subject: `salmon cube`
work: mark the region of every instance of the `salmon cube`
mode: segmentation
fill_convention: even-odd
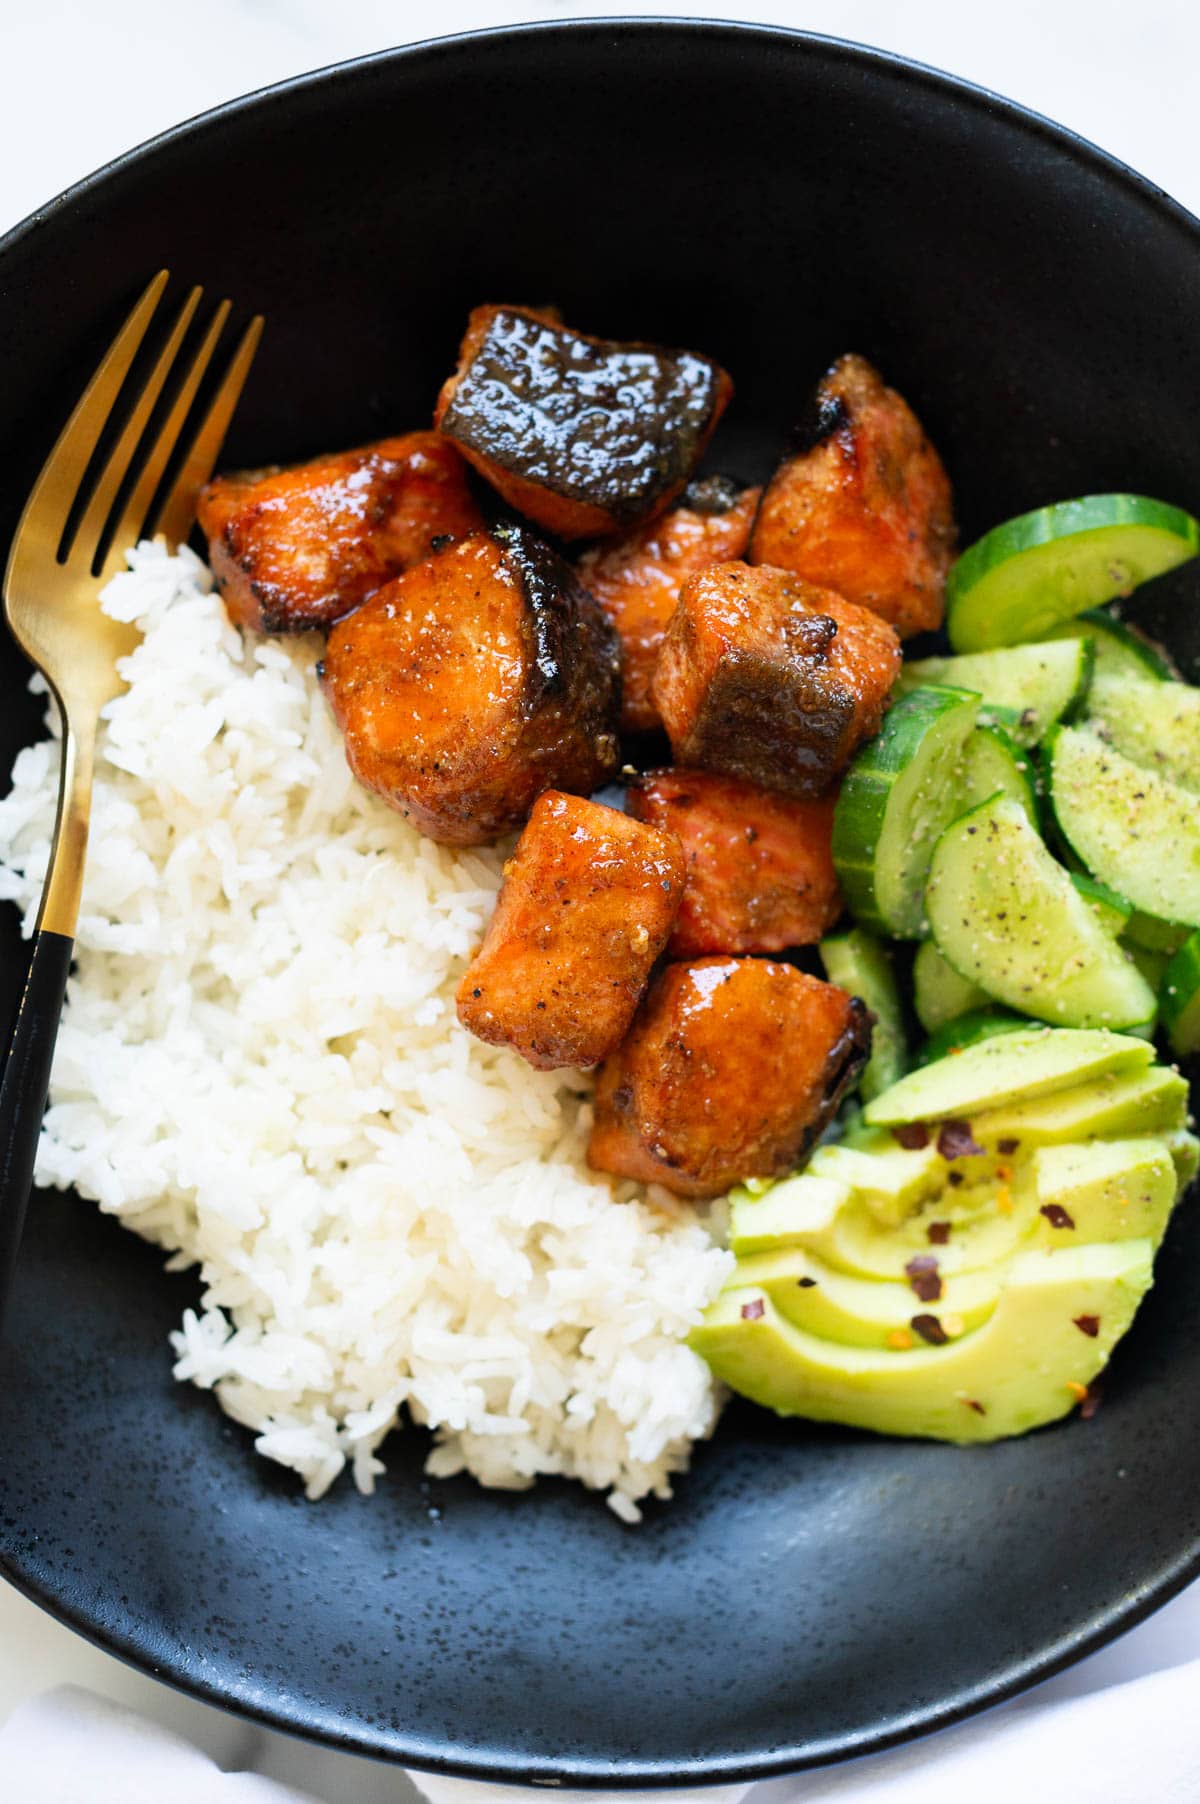
[[[687,578],[662,645],[652,689],[678,763],[714,770],[801,798],[826,792],[861,743],[877,732],[902,660],[896,632],[876,615],[782,571],[732,561]]]
[[[687,886],[666,953],[674,960],[714,953],[766,953],[818,942],[837,920],[843,907],[831,851],[834,797],[793,799],[734,778],[695,769],[670,769],[650,773],[630,792],[627,807],[636,818],[673,832],[681,842],[687,866]]]
[[[745,556],[760,490],[742,487],[724,477],[710,477],[691,483],[679,502],[654,521],[613,544],[591,548],[577,561],[580,578],[601,606],[620,639],[622,664],[622,726],[629,731],[650,731],[661,724],[652,696],[652,678],[665,630],[676,605],[684,578],[708,566]]]
[[[344,737],[347,758],[357,778],[434,839],[457,845],[484,844],[522,823],[539,794],[552,787],[586,794],[608,779],[616,768],[619,679],[617,643],[601,612],[567,564],[525,528],[513,525],[469,536],[381,589],[330,634],[323,666],[324,687]]]
[[[668,965],[654,982],[623,1045],[605,1063],[598,1078],[588,1159],[593,1168],[646,1182],[656,1182],[683,1196],[714,1197],[745,1178],[779,1176],[796,1169],[829,1121],[869,1053],[871,1018],[859,1000],[786,964],[763,959],[714,957]]]
[[[209,559],[231,620],[239,626],[269,633],[299,632],[327,627],[353,610],[373,591],[434,552],[440,542],[479,530],[485,522],[469,490],[466,466],[451,444],[434,432],[419,431],[285,469],[250,475],[219,476],[202,491],[197,507],[198,520],[209,541]]]
[[[950,484],[940,460],[908,405],[863,358],[851,355],[837,362],[819,385],[811,417],[793,454],[783,461],[765,491],[750,545],[751,562],[787,569],[810,582],[832,588],[893,624],[901,637],[939,627],[943,619],[945,582],[954,550],[955,534]]]
[[[667,940],[684,887],[683,857],[675,837],[592,801],[551,790],[538,799],[506,870],[497,906],[483,943],[464,976],[457,994],[458,1019],[476,1036],[492,1044],[509,1045],[535,1067],[591,1066],[607,1056],[623,1040],[656,960]]]
[[[564,539],[623,532],[661,511],[687,483],[732,393],[731,378],[711,359],[694,353],[589,337],[564,327],[553,312],[487,304],[471,312],[455,373],[442,385],[434,421],[513,508]]]

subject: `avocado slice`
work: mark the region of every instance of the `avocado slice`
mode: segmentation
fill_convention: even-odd
[[[840,1145],[821,1148],[806,1172],[767,1187],[759,1183],[731,1193],[730,1242],[738,1264],[690,1342],[732,1387],[778,1411],[888,1432],[961,1441],[994,1439],[1054,1420],[1079,1401],[1135,1312],[1176,1199],[1200,1165],[1200,1144],[1187,1128],[1188,1087],[1174,1070],[1151,1065],[1145,1043],[1098,1031],[1052,1030],[1009,1036],[1003,1049],[1026,1039],[1024,1094],[1006,1063],[991,1067],[1003,1100],[980,1109],[980,1069],[961,1074],[972,1053],[945,1058],[893,1086],[892,1096],[919,1076],[928,1080],[918,1102],[932,1125],[854,1126]]]
[[[1035,1243],[1053,1251],[1069,1244],[1111,1243],[1127,1239],[1149,1238],[1156,1247],[1161,1239],[1180,1188],[1170,1148],[1159,1138],[1144,1138],[1047,1147],[1038,1150],[1032,1158],[1032,1179],[1037,1192],[1038,1209],[1032,1226]]]
[[[823,1177],[852,1188],[882,1223],[894,1226],[905,1219],[920,1204],[945,1185],[945,1168],[933,1138],[923,1147],[905,1149],[889,1131],[859,1128],[851,1133],[844,1142],[818,1146],[806,1169],[808,1175]]]
[[[922,1301],[902,1274],[888,1281],[847,1275],[801,1248],[791,1248],[739,1260],[728,1289],[761,1288],[785,1320],[821,1339],[853,1346],[885,1348],[898,1333],[911,1345],[921,1343],[910,1327],[912,1316],[929,1306],[955,1325],[959,1333],[979,1327],[995,1309],[1002,1287],[994,1270],[969,1272],[940,1282],[941,1293],[936,1303]]]
[[[1070,1411],[1105,1364],[1114,1345],[1127,1330],[1152,1279],[1154,1247],[1148,1238],[1048,1252],[1037,1249],[1014,1258],[994,1311],[983,1325],[945,1343],[895,1351],[833,1343],[786,1321],[763,1287],[749,1286],[721,1293],[690,1341],[719,1377],[734,1389],[784,1416],[798,1415],[896,1435],[933,1437],[959,1443],[989,1441],[1053,1422]]]
[[[1032,1028],[983,1040],[952,1057],[915,1069],[868,1104],[863,1114],[867,1125],[886,1126],[963,1117],[975,1110],[994,1110],[1005,1104],[1063,1090],[1110,1072],[1142,1069],[1153,1061],[1153,1048],[1144,1040],[1099,1029]]]
[[[1001,1140],[1017,1139],[1021,1147],[1092,1139],[1112,1135],[1129,1136],[1164,1132],[1185,1126],[1188,1112],[1188,1085],[1179,1073],[1161,1065],[1144,1070],[1110,1072],[1077,1087],[1042,1097],[1022,1100],[972,1116],[971,1127],[976,1141],[993,1148]]]

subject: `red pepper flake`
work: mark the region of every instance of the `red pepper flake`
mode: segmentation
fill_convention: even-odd
[[[942,1295],[942,1282],[938,1270],[938,1260],[933,1255],[916,1255],[908,1261],[904,1269],[911,1288],[922,1302],[936,1302]]]
[[[986,1406],[979,1401],[975,1399],[964,1396],[961,1400],[966,1406],[976,1413],[982,1416],[987,1415]]]
[[[817,1286],[817,1280],[810,1276],[806,1275],[800,1277],[797,1281],[799,1288],[811,1288]]]
[[[762,1318],[765,1312],[765,1301],[761,1298],[755,1298],[741,1306],[741,1317],[746,1320],[756,1320]]]
[[[937,1245],[946,1245],[950,1239],[952,1223],[945,1221],[937,1221],[929,1224],[927,1230],[927,1237],[930,1244]]]
[[[938,1317],[932,1314],[922,1313],[911,1318],[910,1326],[923,1339],[933,1345],[945,1345],[949,1338]]]
[[[1010,1156],[1016,1152],[1020,1145],[1020,1139],[1013,1137],[1008,1137],[997,1140],[997,1151],[1002,1156]]]
[[[929,1144],[930,1136],[927,1126],[921,1122],[897,1125],[892,1128],[893,1137],[905,1150],[921,1150]]]
[[[1100,1380],[1096,1380],[1089,1387],[1085,1397],[1081,1404],[1079,1412],[1081,1419],[1089,1420],[1094,1417],[1101,1404],[1103,1397],[1103,1387]]]
[[[1054,1229],[1074,1229],[1076,1224],[1074,1220],[1065,1207],[1056,1203],[1050,1203],[1040,1207],[1039,1211]]]
[[[968,1156],[982,1154],[984,1150],[974,1139],[970,1122],[958,1119],[944,1121],[938,1133],[937,1148],[942,1158],[949,1161]]]
[[[1073,1318],[1073,1323],[1082,1333],[1091,1338],[1096,1338],[1099,1332],[1100,1324],[1100,1316],[1092,1314],[1081,1314],[1080,1316]]]

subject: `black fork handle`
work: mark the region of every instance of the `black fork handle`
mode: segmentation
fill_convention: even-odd
[[[0,1084],[0,1321],[10,1289],[30,1194],[41,1123],[46,1103],[52,1061],[74,947],[73,939],[52,931],[40,930],[34,935],[32,955]]]

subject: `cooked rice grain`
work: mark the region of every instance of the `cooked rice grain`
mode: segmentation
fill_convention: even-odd
[[[384,1469],[376,1449],[404,1413],[436,1430],[427,1470],[514,1489],[554,1472],[603,1490],[625,1520],[645,1494],[665,1496],[694,1439],[709,1432],[718,1405],[707,1369],[682,1341],[730,1265],[692,1210],[627,1186],[618,1195],[584,1163],[591,1083],[577,1072],[540,1073],[467,1035],[455,1021],[453,990],[494,903],[503,851],[451,851],[422,838],[352,780],[314,673],[319,641],[244,638],[230,626],[201,561],[141,545],[105,594],[107,610],[144,630],[102,731],[83,915],[38,1162],[39,1183],[74,1188],[171,1253],[172,1268],[199,1264],[203,1295],[172,1336],[177,1377],[214,1390],[226,1412],[255,1432],[258,1452],[295,1470],[317,1498],[348,1464],[365,1493]],[[0,895],[22,905],[31,931],[57,805],[57,747],[45,741],[20,752],[0,815]]]

